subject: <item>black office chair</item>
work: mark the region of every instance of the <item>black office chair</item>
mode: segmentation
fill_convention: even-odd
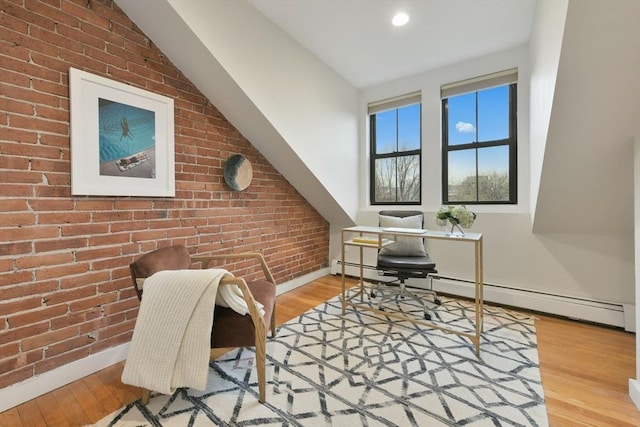
[[[378,303],[378,310],[384,310],[384,302],[394,299],[409,297],[416,301],[423,307],[425,320],[431,320],[431,315],[428,310],[426,301],[424,297],[429,296],[433,297],[433,303],[440,306],[441,302],[433,288],[433,275],[437,273],[435,262],[431,259],[425,249],[424,239],[417,237],[411,237],[395,236],[395,243],[384,247],[378,252],[377,261],[377,270],[380,275],[394,277],[392,281],[381,281],[371,292],[371,297],[376,299],[376,294],[380,292],[380,299]],[[384,210],[379,212],[379,227],[384,228],[409,228],[424,229],[424,214],[420,211],[400,211]],[[421,290],[420,294],[406,290],[405,280],[410,279],[424,279],[429,278],[429,289]]]

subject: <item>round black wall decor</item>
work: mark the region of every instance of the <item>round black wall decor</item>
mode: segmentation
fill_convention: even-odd
[[[241,154],[236,154],[229,157],[225,163],[224,168],[224,179],[227,185],[232,189],[236,191],[241,191],[245,189],[250,185],[252,178],[252,167],[250,162]]]

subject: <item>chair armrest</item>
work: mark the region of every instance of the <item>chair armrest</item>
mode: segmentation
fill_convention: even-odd
[[[205,255],[198,255],[192,256],[192,262],[202,262],[202,268],[209,268],[210,263],[215,260],[230,260],[253,259],[257,260],[261,265],[263,273],[268,281],[276,285],[276,283],[262,254],[258,252],[246,252],[248,253],[227,254]]]

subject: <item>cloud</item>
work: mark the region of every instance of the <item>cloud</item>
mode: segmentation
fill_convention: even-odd
[[[461,133],[471,133],[475,132],[475,128],[474,128],[473,124],[460,121],[456,123],[456,130]]]

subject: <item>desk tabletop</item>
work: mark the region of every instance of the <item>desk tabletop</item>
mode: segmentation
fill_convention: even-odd
[[[375,235],[393,235],[422,237],[424,238],[448,240],[469,241],[482,241],[482,233],[474,233],[466,232],[463,234],[448,233],[443,231],[437,231],[422,229],[415,229],[415,231],[408,231],[408,229],[396,229],[384,227],[366,226],[354,226],[341,229],[344,232],[352,232]]]

